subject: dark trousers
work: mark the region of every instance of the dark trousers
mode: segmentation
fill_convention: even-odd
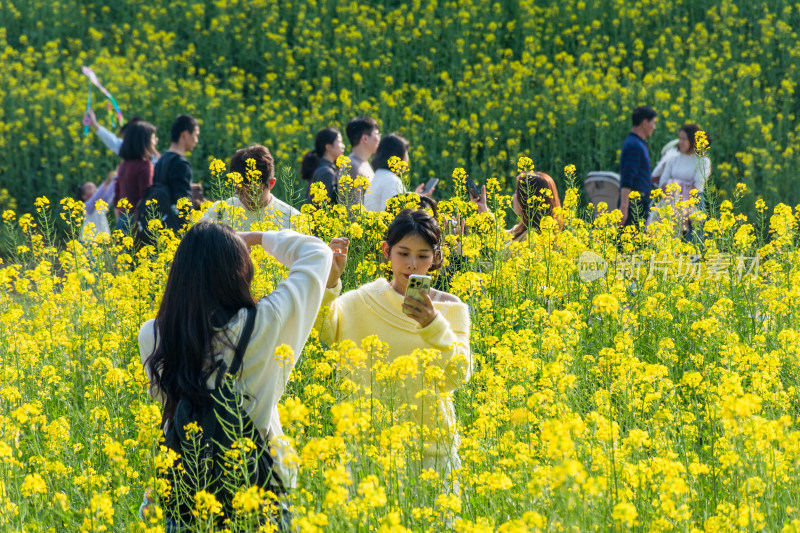
[[[638,191],[641,197],[637,199],[631,199],[629,202],[628,216],[624,225],[626,226],[633,225],[638,225],[640,220],[644,223],[646,222],[650,211],[650,191],[642,192],[643,191]]]

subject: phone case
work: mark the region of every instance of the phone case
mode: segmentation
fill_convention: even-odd
[[[428,194],[432,191],[433,188],[438,184],[439,180],[435,178],[431,178],[433,179],[428,180],[424,188],[423,193]]]
[[[424,276],[425,277],[411,277],[408,282],[405,295],[415,299],[422,300],[421,292],[429,293],[432,281],[430,277]],[[404,307],[403,311],[407,313]]]
[[[466,182],[466,186],[467,190],[471,197],[477,198],[480,194],[480,191],[474,181],[468,176]]]

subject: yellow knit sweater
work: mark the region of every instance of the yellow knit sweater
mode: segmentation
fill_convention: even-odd
[[[470,318],[467,306],[461,302],[433,302],[438,313],[432,323],[423,328],[414,320],[403,313],[402,308],[404,297],[395,291],[386,279],[380,278],[336,298],[342,287],[326,290],[317,324],[321,339],[329,344],[351,339],[359,348],[366,337],[375,336],[388,345],[388,351],[378,360],[367,360],[364,365],[352,369],[350,377],[367,394],[387,405],[400,409],[406,403],[410,418],[423,427],[426,457],[448,459],[451,466],[458,463],[456,421],[451,394],[457,387],[469,379],[473,366],[469,343]]]

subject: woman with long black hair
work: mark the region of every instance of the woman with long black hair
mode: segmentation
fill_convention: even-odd
[[[308,181],[307,194],[307,202],[312,204],[311,187],[313,183],[324,183],[328,198],[331,204],[339,204],[339,194],[338,171],[336,165],[337,158],[344,154],[345,148],[340,130],[333,128],[325,128],[317,133],[315,140],[315,148],[304,156],[301,168],[301,178]]]
[[[115,202],[125,199],[131,206],[120,211],[116,229],[130,232],[133,219],[133,211],[153,182],[154,166],[151,160],[152,156],[157,153],[156,147],[158,140],[155,126],[145,121],[139,121],[128,125],[124,138],[118,154],[123,160],[117,171],[117,179],[115,185]]]
[[[180,400],[195,406],[207,405],[216,386],[219,372],[225,374],[231,366],[248,317],[254,312],[253,326],[234,380],[244,399],[243,409],[250,419],[274,458],[274,472],[283,487],[291,488],[295,485],[296,471],[284,458],[292,452],[290,446],[284,441],[277,406],[294,365],[302,351],[319,309],[332,261],[332,252],[321,240],[289,230],[237,233],[224,224],[200,222],[186,233],[177,249],[157,316],[142,326],[138,335],[140,355],[150,382],[150,395],[164,405],[163,427],[167,433]],[[254,273],[248,246],[259,246],[289,269],[288,276],[269,294],[256,301],[251,294],[251,283]],[[284,344],[290,348],[293,357],[276,359],[276,349]]]

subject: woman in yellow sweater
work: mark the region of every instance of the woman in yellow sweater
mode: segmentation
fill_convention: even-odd
[[[431,289],[430,294],[421,293],[420,300],[404,295],[411,274],[424,274],[441,267],[441,231],[435,219],[427,211],[406,209],[398,214],[387,230],[382,247],[383,254],[391,263],[392,281],[381,278],[339,296],[341,289],[340,277],[345,263],[348,239],[332,239],[334,259],[318,323],[321,339],[328,344],[350,339],[359,347],[367,337],[376,336],[389,347],[384,361],[367,361],[363,368],[353,370],[351,378],[361,389],[365,395],[396,406],[408,404],[407,417],[419,425],[422,438],[418,463],[410,466],[434,469],[444,478],[460,466],[456,420],[452,397],[453,390],[468,380],[472,371],[472,358],[469,345],[470,321],[468,307],[452,294]],[[402,379],[387,378],[380,371],[393,363],[405,362]]]

